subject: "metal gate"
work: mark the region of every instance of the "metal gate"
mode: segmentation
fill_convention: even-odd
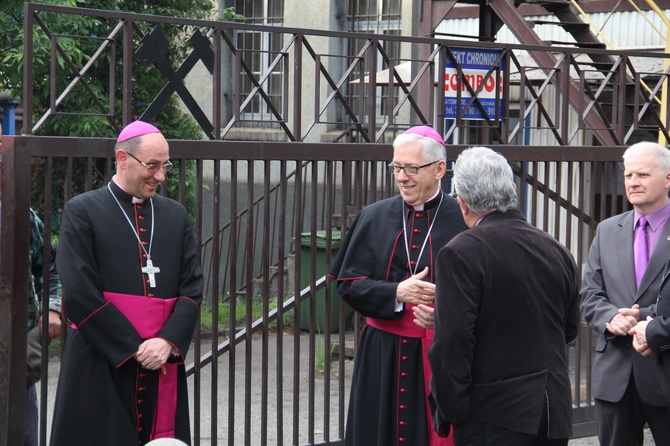
[[[659,58],[658,53],[608,54],[619,61],[606,74],[572,77],[579,57],[567,50],[543,80],[532,78],[515,53],[529,48],[468,42],[471,47],[495,49],[509,70],[503,73],[494,65],[484,77],[503,75],[502,112],[484,120],[448,119],[436,104],[443,99],[443,88],[432,81],[444,77],[444,63],[463,42],[428,39],[316,31],[165,18],[100,11],[85,11],[110,22],[111,34],[100,38],[100,56],[118,41],[122,62],[122,107],[117,117],[114,98],[100,104],[100,116],[107,120],[112,134],[133,117],[132,69],[143,69],[132,60],[152,25],[181,26],[187,39],[197,30],[212,50],[211,96],[221,98],[221,66],[233,62],[233,113],[223,118],[220,99],[213,100],[211,113],[191,112],[210,141],[169,139],[171,159],[178,161],[161,192],[174,185],[176,197],[191,210],[206,278],[205,305],[212,323],[197,328],[188,367],[194,444],[342,444],[351,365],[359,321],[347,318],[347,310],[322,275],[330,265],[336,235],[344,235],[354,213],[363,206],[396,193],[394,181],[384,167],[391,157],[390,139],[410,123],[429,122],[449,135],[448,158],[452,160],[471,142],[495,147],[513,164],[521,207],[531,223],[548,232],[571,249],[579,265],[583,264],[598,221],[627,209],[619,163],[625,146],[636,139],[654,139],[659,129],[667,134],[653,103],[666,72],[652,97],[629,81],[633,58]],[[61,137],[39,134],[43,124],[60,113],[73,113],[60,98],[69,92],[52,92],[51,106],[45,110],[32,110],[32,89],[26,88],[24,96],[24,136],[2,137],[2,259],[0,290],[0,420],[0,445],[12,444],[21,431],[24,400],[25,315],[26,270],[28,238],[26,231],[29,205],[39,209],[50,239],[57,231],[60,208],[74,195],[111,179],[114,139]],[[245,54],[228,36],[237,29],[283,34],[285,45],[271,66],[285,74],[279,103],[264,91],[267,79],[246,69]],[[568,347],[573,393],[575,436],[592,434],[593,409],[589,386],[594,336],[585,326],[577,340]],[[390,82],[384,89],[366,76],[383,58],[393,79],[395,61],[384,59],[384,39],[435,48],[429,60],[413,61],[417,68],[412,83]],[[333,55],[315,53],[312,42],[320,39],[361,40],[363,49],[335,69],[325,61]],[[241,91],[243,77],[254,87],[249,94],[260,96],[270,111],[272,122],[254,123],[244,120],[249,96]],[[26,3],[26,30],[49,26],[40,14],[82,14],[82,10]],[[53,368],[46,367],[41,384],[41,440],[47,440]],[[283,135],[278,142],[230,140],[232,136],[261,131]],[[166,88],[185,94],[183,64],[167,74]],[[571,105],[562,92],[574,81],[585,93],[582,110]],[[315,84],[324,84],[309,95],[296,86],[306,73],[313,73]],[[26,85],[32,85],[32,46],[26,42]],[[463,89],[473,94],[466,108],[478,107],[477,90],[463,75]],[[73,82],[86,82],[86,69],[66,62],[65,68],[77,71]],[[420,109],[414,96],[427,94],[432,99],[428,108]],[[604,128],[594,132],[587,126],[596,112]],[[51,33],[53,55],[62,54],[57,33]],[[618,142],[615,146],[601,147],[597,134]],[[40,188],[43,201],[31,202],[31,188]],[[378,95],[383,94],[385,106],[378,108]],[[114,56],[99,62],[114,65]],[[53,58],[54,74],[62,69]],[[509,144],[526,140],[530,145]],[[531,144],[536,136],[544,143]]]

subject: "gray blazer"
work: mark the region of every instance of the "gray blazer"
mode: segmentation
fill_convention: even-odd
[[[666,224],[657,245],[654,250],[638,290],[636,291],[633,250],[634,233],[633,229],[634,211],[629,211],[600,222],[590,249],[581,292],[581,310],[586,322],[599,334],[592,374],[592,394],[595,398],[611,402],[618,402],[624,394],[633,370],[638,391],[643,401],[649,405],[662,406],[668,404],[659,396],[655,380],[655,359],[641,357],[632,347],[632,338],[628,336],[614,336],[606,330],[606,325],[617,313],[619,308],[629,308],[634,304],[639,304],[641,312],[640,319],[644,320],[655,311],[656,300],[662,279],[662,273],[670,251],[670,224]]]

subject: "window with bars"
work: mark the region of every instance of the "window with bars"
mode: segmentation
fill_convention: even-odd
[[[390,35],[401,35],[401,0],[360,0],[352,2],[352,7],[349,18],[351,29],[356,32]],[[386,115],[391,112],[388,102],[388,88],[394,88],[393,96],[398,100],[398,87],[394,87],[391,82],[391,85],[378,85],[376,95],[377,122],[383,121]],[[367,110],[366,98],[372,96],[364,94],[365,85],[354,83],[351,92],[351,104],[354,110]],[[396,64],[400,63],[401,50],[399,41],[381,41],[384,54]],[[355,40],[352,45],[351,54],[356,56],[366,43],[365,41]],[[377,57],[377,72],[386,69],[388,65],[384,57]],[[371,74],[366,71],[366,75]]]
[[[278,64],[268,73],[273,62],[280,55],[280,51],[283,45],[283,33],[258,32],[242,30],[237,30],[236,35],[236,46],[242,53],[242,57],[257,82],[267,76],[261,87],[269,97],[269,101],[277,111],[282,112],[283,93],[282,89],[284,72],[282,63]],[[236,0],[236,13],[244,15],[249,23],[281,26],[283,22],[284,8],[284,0]],[[242,111],[241,118],[245,121],[277,121],[272,114],[267,100],[257,91]],[[247,100],[255,88],[255,84],[243,69],[239,77],[241,84],[241,105]]]

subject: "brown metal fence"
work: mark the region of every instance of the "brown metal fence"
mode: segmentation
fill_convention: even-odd
[[[270,144],[183,141],[170,141],[172,158],[197,164],[196,206],[193,210],[198,241],[212,239],[213,250],[202,242],[202,262],[209,281],[205,308],[211,308],[213,320],[219,320],[217,312],[226,311],[220,322],[196,331],[189,369],[195,444],[340,444],[343,434],[352,360],[345,353],[354,346],[355,333],[344,306],[322,275],[331,263],[330,252],[341,229],[331,222],[348,221],[339,217],[396,192],[384,167],[392,153],[389,145],[321,144]],[[589,242],[598,220],[623,210],[621,195],[620,149],[599,147],[551,148],[509,146],[496,148],[512,162],[518,179],[520,203],[530,222],[550,233],[571,249],[580,265],[585,261]],[[89,184],[98,176],[109,180],[113,140],[88,140],[83,138],[3,137],[2,259],[13,258],[15,262],[2,262],[2,304],[3,336],[8,328],[25,326],[19,320],[25,319],[24,272],[14,266],[25,263],[27,238],[20,218],[27,213],[32,168],[37,162],[66,164],[65,182],[73,175],[72,165],[83,159]],[[574,395],[575,435],[591,433],[592,407],[588,388],[593,336],[586,326],[575,343],[568,348]],[[24,397],[22,371],[11,368],[24,354],[21,330],[12,329],[12,342],[3,359],[3,398],[16,410]],[[50,376],[48,367],[41,382],[43,440],[48,432],[55,376]],[[53,195],[54,187],[45,194],[44,208],[48,215],[51,200],[68,200],[67,186],[61,198]],[[449,146],[449,158],[453,160],[464,146]],[[46,185],[61,181],[46,170]],[[176,172],[167,181],[180,182],[181,172]],[[327,244],[319,246],[316,237],[323,237]],[[16,421],[19,411],[12,411],[10,417]],[[212,230],[228,226],[228,231]]]
[[[612,64],[600,71],[583,70],[583,57],[589,50],[561,50],[553,67],[530,64],[517,54],[541,48],[391,36],[316,31],[115,13],[26,3],[26,36],[37,26],[50,36],[54,80],[70,69],[74,82],[64,91],[52,91],[49,109],[34,111],[30,87],[24,93],[24,137],[2,137],[2,263],[0,273],[0,446],[19,444],[24,407],[25,303],[28,235],[26,231],[29,205],[40,209],[49,237],[57,232],[60,208],[75,193],[93,188],[112,177],[113,139],[55,137],[44,134],[44,124],[60,114],[74,113],[63,99],[87,80],[87,70],[68,61],[58,39],[75,37],[49,32],[49,14],[86,14],[104,19],[112,31],[99,39],[101,47],[90,59],[110,66],[110,96],[96,99],[100,109],[95,117],[104,117],[113,133],[132,118],[133,70],[144,69],[132,57],[150,25],[180,26],[186,39],[201,33],[212,53],[211,111],[187,107],[211,141],[170,140],[171,158],[180,162],[168,179],[192,213],[207,281],[205,309],[189,359],[193,444],[340,444],[343,437],[351,364],[359,320],[351,321],[347,310],[323,276],[353,214],[363,206],[396,193],[395,184],[384,168],[391,157],[390,138],[411,123],[428,122],[443,130],[449,138],[448,155],[452,160],[471,143],[495,146],[514,165],[521,206],[530,221],[568,246],[581,266],[598,222],[627,208],[619,163],[625,144],[667,134],[656,104],[667,72],[647,76],[634,63],[663,59],[656,53],[591,51],[596,55],[611,58]],[[445,78],[444,60],[453,60],[453,48],[464,46],[500,50],[499,56],[487,76],[501,75],[499,62],[504,59],[502,110],[491,118],[476,121],[443,115],[444,87],[433,80]],[[591,433],[593,409],[589,389],[593,336],[586,327],[569,351],[576,437]],[[280,93],[269,94],[267,79],[247,69],[250,53],[229,37],[239,30],[280,35],[285,47],[270,60],[273,72],[281,74]],[[390,59],[383,50],[385,39],[413,47],[430,46],[430,60],[413,60],[413,81],[378,85],[367,74],[386,67],[394,79],[394,67],[405,60]],[[46,442],[58,362],[45,360],[45,372],[41,384],[41,443]],[[273,130],[281,142],[244,142],[231,140],[256,129]],[[314,49],[329,39],[359,50],[354,54],[332,54]],[[117,117],[113,66],[117,59],[123,67],[121,107]],[[221,67],[232,61],[231,104],[224,102]],[[32,85],[33,45],[26,40],[24,84]],[[267,120],[258,122],[248,111],[255,97],[265,104]],[[468,107],[479,107],[478,86],[458,82],[457,89],[475,94]],[[165,76],[182,75],[193,61],[187,60]],[[31,203],[31,188],[39,191],[44,200]],[[122,50],[119,60],[108,51],[111,44]],[[574,101],[575,86],[584,93],[583,101]],[[651,93],[639,86],[643,76],[651,87]],[[252,88],[243,92],[243,78]]]

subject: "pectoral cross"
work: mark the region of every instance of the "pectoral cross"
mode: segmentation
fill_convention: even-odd
[[[142,268],[141,271],[149,276],[149,279],[150,287],[155,288],[156,286],[155,274],[159,273],[160,272],[160,268],[158,267],[154,267],[154,266],[149,256],[147,256],[147,260],[146,262],[147,266]]]

